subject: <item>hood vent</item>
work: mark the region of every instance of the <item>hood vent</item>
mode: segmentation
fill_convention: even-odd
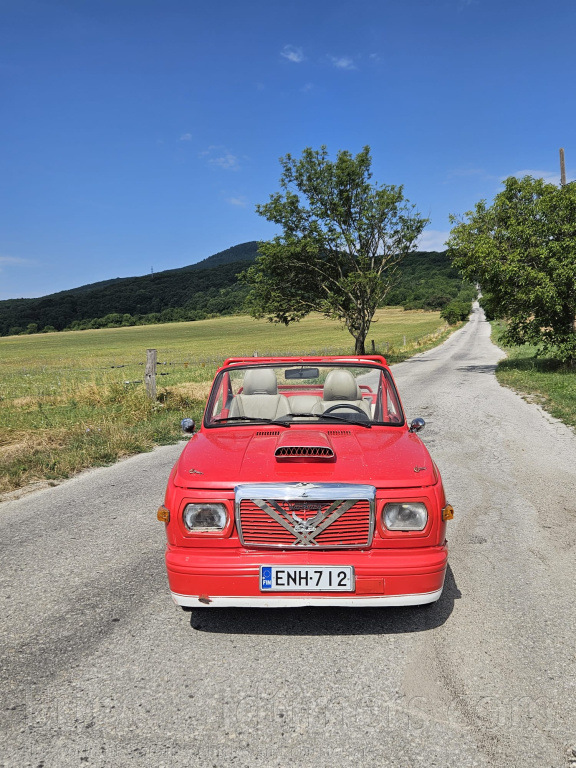
[[[353,433],[349,430],[342,430],[336,431],[332,430],[328,430],[328,434],[330,437],[347,436],[351,435]]]
[[[334,458],[334,452],[329,446],[280,446],[275,451],[275,456],[278,458],[305,457],[324,458],[329,459]]]
[[[255,431],[255,436],[278,436],[280,435],[280,431],[257,431],[256,433]]]

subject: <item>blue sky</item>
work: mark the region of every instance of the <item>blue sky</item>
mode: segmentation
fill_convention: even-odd
[[[406,195],[431,222],[421,245],[440,249],[449,227],[448,213],[463,214],[480,198],[492,199],[506,175],[529,173],[558,180],[558,148],[565,147],[568,179],[576,173],[576,59],[574,46],[576,5],[572,0],[283,0],[26,0],[0,0],[0,298],[37,296],[99,280],[185,266],[242,241],[270,238],[276,230],[253,210],[278,188],[280,155],[326,144],[332,154],[343,148],[357,153],[366,143],[372,148],[374,181],[404,185]]]

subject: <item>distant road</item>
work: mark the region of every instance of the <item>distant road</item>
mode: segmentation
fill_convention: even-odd
[[[208,610],[185,614],[170,603],[163,561],[164,530],[155,518],[168,473],[182,446],[170,446],[80,476],[61,485],[0,505],[1,589],[1,709],[0,763],[1,767],[134,766],[167,767],[276,766],[412,768],[564,768],[576,764],[576,655],[575,566],[576,538],[576,435],[497,383],[493,370],[502,353],[492,345],[482,311],[476,310],[470,323],[440,347],[394,367],[408,417],[423,416],[428,423],[422,435],[440,468],[457,518],[449,525],[450,569],[442,599],[431,608],[374,609]]]

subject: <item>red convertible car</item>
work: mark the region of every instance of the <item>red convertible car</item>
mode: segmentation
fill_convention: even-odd
[[[424,427],[423,419],[414,419],[409,427],[386,359],[377,355],[352,357],[229,358],[216,374],[200,428],[196,433],[191,419],[183,420],[183,431],[193,433],[169,477],[164,505],[158,510],[158,519],[166,523],[168,580],[174,602],[186,609],[207,606],[276,607],[321,606],[400,606],[433,603],[441,596],[447,563],[446,521],[454,516],[451,505],[447,505],[439,471],[416,433]]]

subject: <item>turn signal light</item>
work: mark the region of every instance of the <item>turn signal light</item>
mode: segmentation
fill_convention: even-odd
[[[157,513],[157,517],[158,521],[168,523],[170,520],[170,513],[168,509],[163,505],[158,508]]]
[[[454,511],[453,507],[449,504],[442,509],[442,519],[443,521],[452,520],[454,516]]]

